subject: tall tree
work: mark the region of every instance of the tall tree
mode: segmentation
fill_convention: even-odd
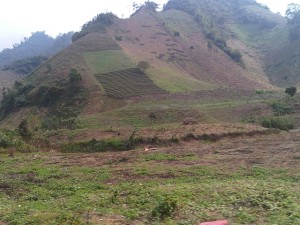
[[[156,3],[152,1],[149,1],[149,0],[145,2],[144,5],[146,10],[155,11],[157,10],[159,5]]]
[[[295,3],[290,3],[292,4],[289,4],[285,14],[286,14],[286,17],[291,21],[292,21],[297,17],[299,16],[300,10],[300,5]]]

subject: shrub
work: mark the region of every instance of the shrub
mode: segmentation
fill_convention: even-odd
[[[150,66],[149,62],[145,61],[141,61],[138,63],[138,67],[144,72],[146,72],[144,71],[150,67]]]
[[[292,112],[292,108],[285,102],[279,101],[274,101],[271,105],[273,112],[275,116],[279,116],[289,114]]]
[[[6,135],[2,132],[0,130],[0,148],[5,148],[9,147],[13,144],[11,139]]]
[[[196,120],[193,118],[185,118],[183,122],[183,125],[193,125],[198,124],[197,120]]]
[[[29,130],[29,128],[28,123],[26,119],[23,119],[19,125],[18,127],[18,131],[21,137],[23,137],[25,139],[30,139],[32,134],[31,133]]]
[[[43,85],[39,87],[30,97],[31,104],[34,105],[46,107],[53,105],[58,101],[65,90],[64,88],[57,86],[53,86]]]
[[[174,33],[175,38],[176,37],[180,37],[180,32],[176,31]]]
[[[34,56],[34,57],[18,60],[14,62],[10,65],[6,65],[4,68],[4,70],[12,70],[16,72],[16,73],[27,74],[25,75],[29,74],[36,68],[47,60],[48,58],[44,56]]]
[[[8,149],[8,153],[12,155],[10,156],[13,156],[14,151],[25,153],[31,152],[35,150],[34,148],[23,141],[19,139],[18,134],[14,132],[2,131],[0,131],[0,150],[3,149]],[[6,150],[3,152],[7,152]]]
[[[95,152],[116,151],[125,151],[134,149],[138,143],[142,142],[140,139],[135,137],[135,132],[133,132],[128,139],[123,140],[119,139],[114,139],[100,140],[98,141],[94,139],[87,141],[78,142],[65,144],[62,147],[64,152]]]
[[[297,88],[293,86],[291,87],[286,88],[285,93],[289,94],[292,98],[296,93],[297,91]]]
[[[115,40],[118,41],[122,41],[123,39],[123,37],[121,36],[115,36]]]
[[[75,69],[70,69],[69,76],[69,83],[74,84],[75,84],[81,81],[82,79],[81,74]]]
[[[157,117],[156,113],[152,112],[148,114],[148,117],[153,120],[154,120],[158,119],[158,115]]]
[[[277,116],[269,116],[267,117],[263,117],[261,120],[261,125],[266,128],[273,128],[288,131],[292,129],[294,129],[295,123],[295,122],[292,118],[285,116],[283,117],[282,115],[281,117]]]
[[[163,219],[173,216],[178,208],[178,201],[177,197],[173,196],[168,196],[164,197],[159,201],[157,206],[153,209],[152,214],[152,215],[154,218]]]
[[[76,127],[76,118],[77,117],[69,115],[71,116],[64,115],[66,116],[60,115],[49,115],[49,116],[44,118],[42,122],[42,129],[47,130],[67,129],[75,129]]]
[[[72,143],[66,144],[62,146],[64,152],[96,152],[115,151],[121,151],[130,150],[130,149],[125,140],[112,139],[108,140],[102,140],[98,141],[94,139],[91,139],[93,140],[74,143]]]

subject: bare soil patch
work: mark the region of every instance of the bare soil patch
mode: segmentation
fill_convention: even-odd
[[[168,165],[173,166],[193,166],[197,165],[202,166],[213,166],[230,168],[234,170],[243,167],[261,166],[271,168],[285,168],[291,171],[296,171],[300,169],[300,131],[296,130],[292,132],[282,132],[279,134],[246,136],[234,138],[226,138],[217,142],[206,142],[196,141],[184,142],[183,144],[160,148],[154,150],[146,151],[142,148],[136,150],[124,152],[112,152],[84,154],[55,154],[47,159],[47,163],[68,166],[106,167],[114,168],[114,173],[124,179],[144,179],[146,176],[136,175],[131,169],[131,165],[142,162],[143,158],[154,153],[160,153],[173,155],[178,158],[184,154],[191,154],[197,156],[191,160],[163,160],[164,166]],[[157,174],[156,178],[165,178],[173,176],[165,174]],[[159,165],[162,161],[154,161],[153,164],[157,163]]]

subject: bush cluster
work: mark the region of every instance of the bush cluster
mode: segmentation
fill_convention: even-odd
[[[117,16],[112,13],[103,13],[99,14],[90,21],[83,25],[81,31],[74,33],[74,35],[72,37],[72,41],[74,42],[79,39],[85,36],[91,31],[101,31],[105,29],[105,27],[112,25],[113,23],[114,18],[117,18]]]
[[[158,202],[157,206],[153,209],[152,213],[152,217],[160,219],[171,218],[175,213],[178,208],[179,204],[178,203],[178,198],[175,196],[165,196]]]
[[[288,131],[292,129],[294,129],[295,124],[294,120],[290,117],[286,116],[266,116],[268,117],[263,117],[261,120],[261,125],[266,128],[271,128],[283,130]]]

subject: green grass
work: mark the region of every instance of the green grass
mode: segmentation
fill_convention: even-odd
[[[181,74],[169,67],[161,67],[157,68],[151,68],[145,72],[147,72],[147,73],[157,86],[171,93],[187,93],[195,91],[208,90],[212,90],[216,88],[216,86],[212,84],[195,79],[185,74]]]
[[[114,72],[105,74],[101,74],[96,76],[102,85],[105,90],[105,92],[108,96],[121,99],[136,96],[148,95],[159,94],[164,93],[164,91],[155,85],[151,79],[143,73],[140,69],[134,68],[130,69]]]
[[[183,97],[175,99],[151,99],[128,105],[119,109],[95,115],[91,115],[77,118],[79,127],[105,130],[112,127],[116,129],[128,127],[136,128],[151,127],[155,127],[178,126],[178,124],[182,124],[185,118],[194,118],[200,123],[209,123],[216,122],[216,119],[222,119],[223,114],[228,114],[228,119],[239,122],[246,115],[240,114],[241,118],[231,112],[241,109],[246,106],[253,105],[253,109],[272,97],[266,96],[266,99],[260,98],[260,96],[255,96],[250,99],[246,98],[246,97],[238,99],[215,99],[210,97],[202,99],[187,99]],[[150,113],[155,113],[158,117],[152,120],[149,116]]]
[[[105,218],[123,218],[121,223],[156,224],[197,224],[197,222],[227,218],[233,224],[298,224],[300,217],[300,196],[299,173],[280,169],[270,169],[258,167],[241,168],[233,171],[225,167],[191,166],[182,163],[180,167],[175,167],[171,164],[165,164],[165,160],[186,160],[179,156],[163,153],[151,154],[145,157],[140,161],[138,155],[132,163],[125,164],[119,161],[104,160],[103,166],[97,167],[90,165],[85,165],[68,164],[68,158],[75,155],[52,155],[40,153],[33,155],[18,155],[13,159],[1,154],[0,197],[0,222],[11,224],[105,224]],[[192,156],[191,161],[197,159]]]
[[[122,50],[105,50],[103,51],[97,51],[87,52],[84,54],[84,58],[90,69],[92,70],[93,74],[104,74],[121,70],[129,69],[137,66],[126,56]]]

